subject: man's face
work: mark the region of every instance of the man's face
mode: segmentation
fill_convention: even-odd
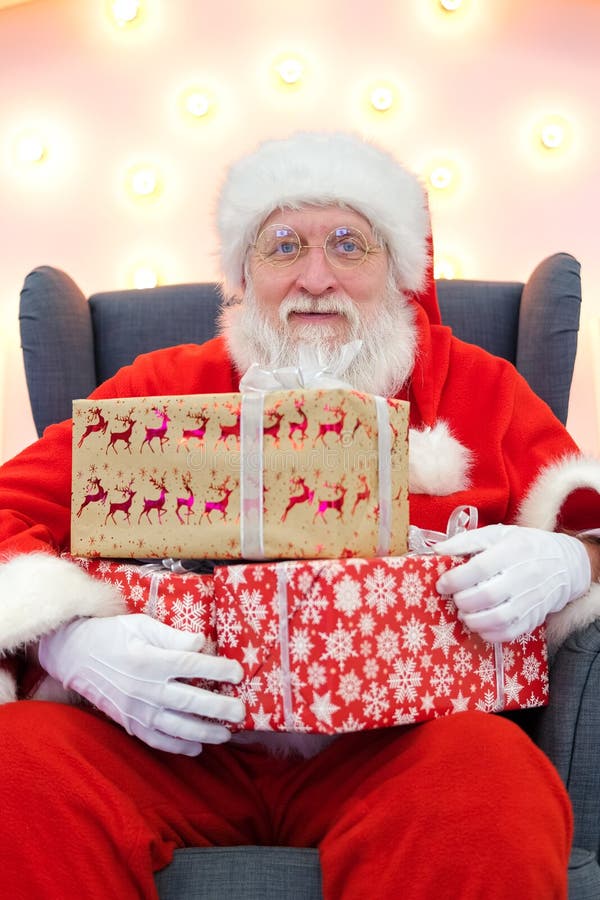
[[[350,209],[331,207],[307,207],[297,211],[276,209],[263,223],[261,231],[271,225],[282,224],[289,226],[297,233],[302,245],[309,245],[294,262],[281,268],[275,267],[266,262],[254,251],[250,252],[248,272],[251,281],[257,309],[271,326],[279,331],[283,328],[292,341],[310,339],[311,335],[335,344],[349,339],[351,330],[359,318],[366,327],[375,318],[387,285],[389,267],[387,250],[378,246],[369,223],[362,215]],[[371,250],[359,265],[340,267],[332,264],[322,248],[329,234],[342,226],[357,229],[364,235]]]
[[[281,267],[272,266],[251,248],[246,269],[247,278],[242,304],[224,309],[220,327],[238,370],[243,373],[254,363],[266,366],[293,366],[298,364],[298,348],[301,343],[312,344],[329,359],[345,342],[361,340],[360,350],[344,374],[344,380],[359,390],[392,396],[408,378],[414,364],[416,348],[416,332],[413,309],[396,283],[386,249],[376,245],[372,229],[364,217],[352,210],[333,207],[306,207],[299,211],[275,211],[262,225],[280,224],[292,227],[302,243],[311,245],[292,264]],[[373,249],[359,265],[347,267],[333,266],[322,249],[328,235],[339,227],[359,229]],[[294,259],[294,240],[276,245],[284,256],[290,251]],[[337,252],[354,254],[354,243],[344,241]]]

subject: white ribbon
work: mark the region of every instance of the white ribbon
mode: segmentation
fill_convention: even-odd
[[[286,564],[282,563],[277,565],[277,596],[276,601],[279,619],[278,628],[278,636],[280,649],[281,675],[281,688],[284,726],[286,731],[293,731],[294,727],[289,646],[289,623],[287,589],[288,582]]]
[[[356,340],[340,346],[338,352],[326,359],[322,349],[302,342],[298,347],[298,366],[276,367],[262,367],[255,363],[249,368],[240,381],[241,402],[240,451],[240,533],[241,555],[244,559],[261,560],[265,558],[263,512],[263,430],[264,398],[267,393],[278,390],[353,388],[341,378],[361,348],[362,340]],[[388,406],[384,398],[375,397],[379,436],[379,512],[378,556],[388,555],[391,539],[391,441]]]
[[[478,528],[478,511],[476,507],[470,506],[459,506],[454,509],[448,519],[446,533],[423,529],[416,526],[409,526],[409,550],[420,555],[433,553],[436,544],[464,531]],[[503,644],[499,642],[493,642],[494,653],[496,686],[496,701],[494,711],[503,711],[505,704],[505,683]]]

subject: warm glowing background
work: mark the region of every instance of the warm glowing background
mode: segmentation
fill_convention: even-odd
[[[523,280],[543,257],[561,249],[572,253],[582,261],[585,306],[568,428],[586,452],[597,453],[599,444],[594,362],[600,333],[600,163],[600,1],[591,0],[465,0],[456,12],[444,12],[437,0],[303,0],[291,3],[280,0],[145,0],[135,21],[119,26],[111,16],[109,0],[36,0],[26,3],[0,2],[0,460],[9,457],[35,438],[21,363],[17,319],[19,290],[29,269],[44,263],[64,268],[86,293],[132,285],[140,268],[157,273],[161,283],[216,279],[217,271],[212,216],[216,191],[226,164],[265,137],[281,136],[299,128],[341,128],[357,130],[381,143],[425,178],[439,164],[455,175],[448,188],[431,191],[437,271],[472,278]],[[135,198],[126,185],[133,166],[154,165],[161,176],[155,194]],[[541,146],[538,126],[547,119],[563,128],[564,143],[553,150]],[[274,68],[289,56],[302,63],[301,80],[287,85]],[[194,99],[200,117],[186,111],[185,98],[191,89],[202,93]],[[394,100],[390,108],[378,111],[368,101],[376,87],[376,102]],[[438,171],[437,184],[448,175]]]

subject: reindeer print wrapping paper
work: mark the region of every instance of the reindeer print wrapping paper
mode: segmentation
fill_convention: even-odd
[[[377,555],[382,546],[382,530],[388,537],[387,553],[402,554],[407,550],[408,516],[408,404],[343,389],[269,392],[263,399],[260,443],[243,446],[244,417],[241,394],[232,394],[75,401],[73,407],[73,455],[71,553],[87,557],[243,559],[328,558]],[[244,535],[255,543],[257,529],[260,533],[260,553],[244,554]],[[259,473],[259,493],[247,490],[248,472]]]

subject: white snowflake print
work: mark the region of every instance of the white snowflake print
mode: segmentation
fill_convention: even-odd
[[[458,646],[458,641],[454,635],[455,622],[450,621],[446,621],[445,616],[441,613],[438,625],[429,626],[434,634],[434,641],[432,646],[432,650],[441,649],[445,658],[448,658],[449,651],[452,646]]]
[[[360,656],[365,659],[371,658],[373,654],[373,649],[372,642],[368,640],[363,640],[360,644],[359,651],[360,649]]]
[[[480,657],[480,663],[477,672],[482,684],[489,682],[493,684],[496,679],[496,673],[495,666],[492,660],[489,658]]]
[[[502,651],[505,671],[509,671],[513,669],[515,665],[515,653],[514,648],[507,644],[502,644]]]
[[[219,608],[217,611],[217,628],[220,645],[234,647],[238,645],[239,635],[242,631],[242,627],[238,620],[234,610],[228,610]]]
[[[459,649],[454,652],[453,657],[453,667],[459,676],[464,677],[472,670],[473,666],[472,654],[465,646],[460,646]]]
[[[309,569],[303,569],[296,575],[296,583],[298,592],[302,595],[306,595],[311,591],[314,581],[314,573]]]
[[[139,584],[131,586],[129,593],[129,600],[136,608],[142,605],[146,599],[147,592],[145,587]]]
[[[175,601],[172,608],[173,613],[172,626],[178,630],[197,633],[202,632],[205,615],[205,610],[202,604],[195,601],[191,593],[185,593],[182,598]]]
[[[367,692],[363,693],[362,697],[362,701],[364,705],[364,712],[368,719],[378,723],[389,706],[389,702],[387,698],[387,691],[385,685],[380,685],[376,682],[372,682]]]
[[[308,662],[313,645],[313,642],[310,638],[308,629],[297,629],[290,639],[290,650],[292,658],[295,662]]]
[[[345,567],[340,562],[333,560],[329,560],[326,565],[321,568],[318,573],[318,577],[324,581],[329,585],[340,575],[345,574]]]
[[[345,574],[341,580],[334,585],[334,591],[335,597],[334,604],[335,608],[348,615],[352,614],[361,606],[360,585],[355,579]]]
[[[338,664],[339,668],[343,672],[347,658],[358,655],[353,646],[353,639],[357,629],[344,629],[339,621],[335,629],[330,633],[320,633],[320,637],[324,640],[326,649],[322,658],[335,660]]]
[[[394,690],[394,699],[399,703],[413,702],[417,697],[417,688],[421,686],[422,682],[422,673],[417,667],[416,661],[412,658],[406,659],[401,658],[394,663],[393,670],[388,679],[389,687]]]
[[[317,720],[323,722],[329,727],[333,727],[332,716],[341,708],[332,702],[331,697],[331,691],[327,691],[322,695],[318,695],[315,691],[313,695],[313,702],[309,708]]]
[[[468,711],[467,710],[469,706],[470,698],[463,695],[460,690],[456,697],[451,698],[452,707],[454,712]]]
[[[149,616],[163,622],[166,622],[168,618],[168,609],[164,598],[159,596],[148,600],[143,610]]]
[[[326,681],[326,671],[325,666],[317,662],[314,662],[309,665],[307,672],[307,679],[309,684],[316,689],[323,685]]]
[[[405,625],[401,626],[402,635],[403,635],[402,645],[404,649],[413,654],[419,653],[425,642],[425,623],[418,621],[413,613],[409,622]]]
[[[382,658],[388,665],[392,660],[398,656],[399,650],[399,635],[386,626],[376,639],[377,647],[377,655]]]
[[[302,606],[301,619],[303,624],[319,624],[322,618],[323,613],[328,605],[328,601],[319,591],[315,590],[309,595],[305,597]]]
[[[417,721],[417,711],[416,707],[411,707],[405,712],[401,711],[401,709],[395,709],[393,716],[393,724],[397,726],[401,726],[413,724]]]
[[[271,694],[271,696],[276,697],[280,696],[282,691],[282,682],[283,684],[281,668],[276,666],[265,673],[265,678],[266,682],[265,687],[265,692]]]
[[[478,700],[475,705],[477,710],[489,713],[495,712],[497,708],[497,700],[495,692],[491,691],[486,691],[483,698]]]
[[[202,649],[202,653],[210,655],[217,655],[217,643],[215,639],[206,637]]]
[[[440,598],[437,593],[433,593],[426,596],[424,601],[424,605],[425,609],[430,616],[436,613],[440,607]]]
[[[363,670],[367,679],[375,679],[379,671],[379,663],[373,658],[367,658],[364,663]]]
[[[259,631],[261,622],[267,617],[267,610],[266,605],[262,602],[263,598],[262,592],[256,589],[250,590],[243,589],[241,592],[239,601],[244,620],[252,629],[255,633]]]
[[[448,665],[435,665],[433,671],[431,678],[431,685],[437,697],[444,696],[449,696],[451,688],[454,682],[454,677]]]
[[[346,705],[359,699],[362,682],[353,669],[346,674],[341,675],[339,682],[339,688],[337,692]]]
[[[367,636],[372,635],[375,627],[375,621],[373,617],[370,613],[365,613],[360,616],[358,625],[360,634],[363,636]]]
[[[205,579],[203,578],[198,580],[195,584],[197,590],[200,597],[204,598],[208,597],[212,597],[214,593],[214,585],[212,579]]]
[[[418,572],[407,572],[402,579],[400,583],[400,593],[407,607],[420,606],[425,589],[424,587],[421,576]]]
[[[245,679],[237,686],[238,696],[245,704],[251,705],[255,705],[261,692],[262,684],[260,676],[255,676],[251,678]]]
[[[365,730],[365,724],[357,719],[351,714],[343,721],[339,727],[339,731],[345,733],[350,733]]]
[[[367,591],[366,598],[368,606],[374,608],[378,615],[384,616],[391,606],[395,605],[397,601],[397,589],[394,576],[382,567],[376,567],[372,574],[366,576],[365,581],[365,586]]]

